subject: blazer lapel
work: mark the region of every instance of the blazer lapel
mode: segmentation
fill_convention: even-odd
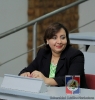
[[[56,75],[62,66],[63,67],[64,67],[65,59],[64,57],[64,59],[60,59],[58,62],[56,70]]]
[[[56,70],[56,75],[61,68],[62,67],[64,67],[65,62],[66,64],[65,60],[66,56],[66,52],[64,51],[63,51],[58,62]]]
[[[43,65],[45,68],[44,72],[45,70],[45,76],[49,77],[50,67],[51,59],[51,55],[53,54],[50,53],[45,55],[44,54]]]

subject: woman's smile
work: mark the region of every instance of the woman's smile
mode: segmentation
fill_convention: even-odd
[[[60,46],[56,46],[56,48],[61,49],[62,47],[62,45],[58,45]]]

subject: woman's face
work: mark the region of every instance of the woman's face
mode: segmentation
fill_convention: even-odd
[[[56,33],[51,39],[47,39],[47,43],[48,43],[53,53],[57,53],[58,54],[62,52],[65,48],[67,44],[66,32],[65,31],[62,27],[59,31],[59,32]]]

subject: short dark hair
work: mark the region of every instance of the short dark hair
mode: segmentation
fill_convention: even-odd
[[[47,39],[51,39],[62,27],[64,29],[66,33],[67,45],[67,46],[70,45],[69,35],[68,31],[64,25],[60,23],[56,22],[57,23],[53,23],[47,27],[47,28],[44,35],[44,39],[45,45],[47,43]]]

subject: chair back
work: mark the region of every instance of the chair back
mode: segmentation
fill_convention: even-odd
[[[94,89],[95,91],[95,75],[91,74],[85,74],[87,85],[89,89]]]

